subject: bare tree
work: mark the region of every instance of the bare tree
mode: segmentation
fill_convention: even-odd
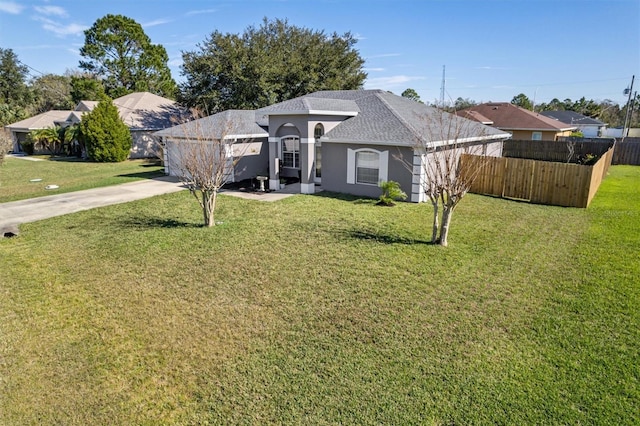
[[[230,179],[236,166],[243,154],[240,149],[234,149],[235,140],[232,135],[234,128],[234,123],[228,115],[224,113],[216,114],[214,121],[209,117],[197,120],[178,126],[184,134],[180,137],[171,137],[171,146],[165,146],[171,156],[172,160],[170,167],[174,168],[174,173],[189,190],[196,199],[201,207],[205,226],[210,227],[216,224],[214,214],[219,191]]]
[[[419,183],[425,199],[429,200],[433,207],[431,242],[444,246],[448,246],[448,238],[453,212],[468,191],[486,163],[487,144],[496,139],[505,138],[503,133],[480,124],[436,108],[432,108],[419,121],[422,127],[416,130],[419,135],[414,146],[414,158],[412,162],[402,159],[405,166],[419,177]],[[474,154],[474,157],[468,157],[460,162],[462,154]]]

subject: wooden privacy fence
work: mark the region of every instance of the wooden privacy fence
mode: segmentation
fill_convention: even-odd
[[[566,138],[564,140],[556,141],[508,140],[504,142],[502,156],[509,157],[558,162],[562,163],[575,162],[579,157],[589,154],[600,156],[609,150],[614,144],[614,139],[602,139],[598,140],[588,139]]]
[[[619,165],[640,165],[640,142],[634,141],[626,141],[620,143],[616,143],[612,160],[612,164]]]
[[[593,166],[589,166],[567,163],[561,163],[518,158],[494,157],[483,157],[466,154],[461,155],[461,170],[469,170],[479,165],[470,192],[529,201],[533,203],[573,207],[587,207],[593,198],[611,163],[613,153],[613,149],[609,148]]]
[[[573,143],[577,153],[583,154],[590,153],[599,155],[605,151],[615,141],[615,146],[612,160],[612,164],[617,165],[640,165],[640,138],[609,139],[603,138],[559,138],[560,144],[554,142],[544,147],[559,153],[553,154],[556,158],[543,158],[533,157],[526,155],[519,155],[535,148],[531,147],[531,141],[516,141],[511,145],[507,144],[507,153],[502,152],[504,156],[512,156],[520,158],[547,159],[553,161],[562,161],[562,150],[566,152],[566,148],[568,141]],[[603,145],[606,149],[602,150]],[[511,153],[516,155],[507,155]],[[555,148],[552,144],[556,144]]]

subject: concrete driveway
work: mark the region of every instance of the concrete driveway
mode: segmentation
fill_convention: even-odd
[[[0,230],[16,227],[21,224],[99,207],[128,202],[186,189],[175,177],[164,176],[148,180],[144,180],[123,184],[54,195],[33,198],[14,202],[0,203]],[[221,193],[246,199],[264,201],[277,201],[291,196],[299,192],[299,183],[298,186],[290,185],[282,191],[267,193],[248,193],[223,189]]]
[[[14,202],[0,203],[0,229],[21,224],[99,207],[142,199],[157,195],[179,191],[185,189],[177,179],[172,177],[161,177],[152,179],[137,181],[129,183],[48,196],[33,198]]]

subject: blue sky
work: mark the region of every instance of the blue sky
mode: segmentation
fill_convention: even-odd
[[[105,14],[123,14],[141,23],[153,43],[162,44],[168,51],[173,76],[179,83],[183,78],[180,73],[181,52],[194,50],[215,30],[225,33],[241,33],[250,25],[259,26],[263,18],[287,18],[290,24],[342,34],[349,31],[358,38],[357,48],[364,59],[368,78],[364,87],[384,89],[399,94],[407,88],[414,88],[423,100],[431,102],[440,98],[443,68],[446,67],[446,99],[467,98],[480,102],[493,101],[509,101],[517,94],[524,93],[536,103],[565,98],[609,99],[621,103],[627,102],[622,92],[630,83],[632,74],[637,76],[636,89],[640,86],[640,0],[630,0],[219,0],[0,0],[0,47],[12,49],[35,77],[39,72],[62,74],[68,69],[77,69],[80,58],[77,51],[84,43],[83,31]]]

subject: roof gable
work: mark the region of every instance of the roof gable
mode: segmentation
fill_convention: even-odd
[[[136,92],[114,99],[113,103],[118,109],[120,116],[123,121],[130,129],[139,130],[156,130],[168,128],[185,120],[188,115],[187,111],[179,106],[175,101],[146,92]]]

